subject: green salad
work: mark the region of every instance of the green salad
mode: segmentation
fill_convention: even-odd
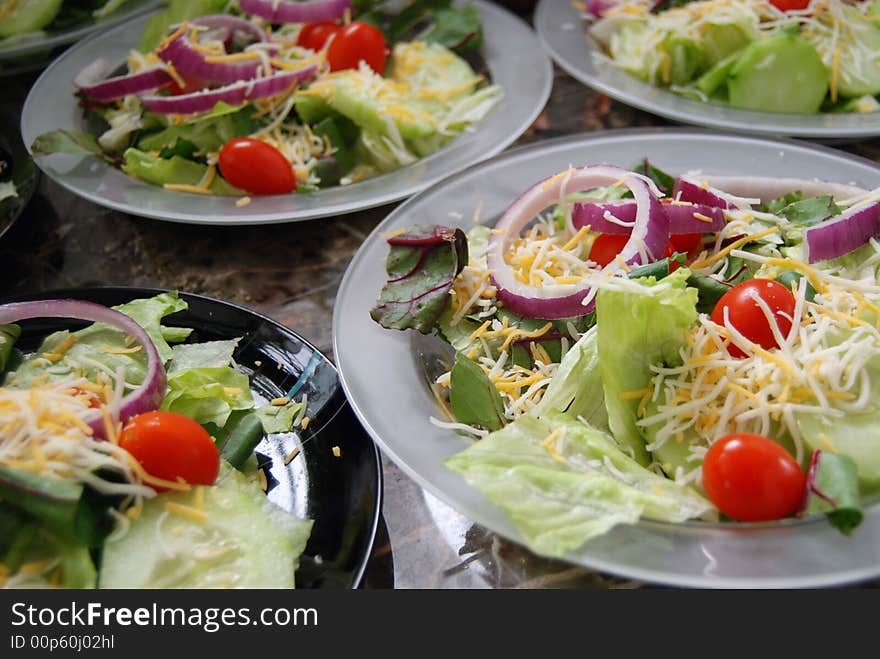
[[[129,0],[1,0],[0,5],[0,47],[24,40],[44,37],[60,30],[72,28],[104,18],[124,5]]]
[[[433,425],[473,438],[473,445],[444,463],[508,514],[528,547],[541,554],[560,557],[616,526],[648,519],[677,524],[689,520],[765,523],[824,514],[842,533],[851,534],[862,518],[862,500],[880,490],[880,406],[876,392],[880,382],[880,194],[851,186],[806,180],[708,176],[696,172],[673,177],[645,161],[631,171],[610,165],[570,168],[537,183],[518,197],[492,227],[478,224],[469,230],[433,225],[388,233],[387,280],[371,316],[385,328],[434,334],[449,347],[448,369],[433,381],[438,408]]]
[[[77,77],[78,97],[93,119],[94,132],[55,131],[39,136],[32,147],[36,155],[62,152],[101,157],[133,178],[177,192],[224,195],[285,194],[348,184],[416,162],[440,149],[487,115],[501,98],[501,89],[487,80],[480,55],[484,36],[477,8],[471,4],[454,8],[451,1],[399,4],[393,12],[377,1],[324,0],[306,3],[262,0],[172,0],[168,9],[150,18],[139,44],[134,43],[123,72],[116,70],[121,63],[97,60]]]
[[[253,449],[265,436],[305,425],[306,402],[284,398],[265,403],[253,398],[249,378],[232,359],[239,340],[189,342],[190,329],[166,324],[165,318],[188,307],[175,293],[164,293],[152,298],[135,300],[112,309],[76,300],[54,300],[0,305],[0,469],[0,586],[11,588],[292,588],[299,559],[309,538],[312,522],[294,517],[266,499],[267,482]],[[34,352],[18,350],[20,327],[14,322],[32,317],[73,318],[96,322],[80,330],[56,332],[44,337]]]
[[[591,21],[588,33],[602,45],[605,54],[615,65],[649,83],[693,99],[757,111],[796,113],[838,112],[874,112],[880,108],[880,2],[836,0],[703,0],[678,2],[596,1],[583,5]]]

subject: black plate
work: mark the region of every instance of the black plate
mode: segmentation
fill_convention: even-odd
[[[296,575],[297,588],[356,588],[361,581],[372,547],[380,513],[382,476],[378,450],[353,414],[340,387],[335,367],[316,348],[279,323],[242,307],[203,296],[181,293],[190,309],[166,317],[164,324],[194,328],[190,341],[207,341],[242,337],[234,356],[238,365],[250,376],[254,398],[270,399],[288,395],[299,400],[307,394],[307,415],[312,419],[304,431],[270,435],[259,444],[255,452],[265,457],[265,470],[270,486],[268,498],[296,516],[315,520],[311,536]],[[164,290],[133,287],[77,288],[16,297],[2,302],[56,298],[73,298],[111,306],[160,293]],[[60,319],[36,319],[23,322],[20,344],[24,349],[35,349],[41,338],[55,330],[82,327],[85,323]],[[283,463],[295,447],[301,451],[287,466]],[[336,457],[332,449],[338,446],[340,456]]]
[[[39,182],[39,172],[21,139],[17,117],[13,115],[11,111],[0,111],[0,149],[11,151],[12,161],[12,179],[15,184],[18,196],[0,201],[0,238],[8,230],[20,215],[31,198]]]

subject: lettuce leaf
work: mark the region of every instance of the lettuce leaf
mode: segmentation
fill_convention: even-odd
[[[193,368],[219,368],[233,365],[233,354],[240,339],[230,339],[232,340],[211,341],[199,343],[175,345],[172,349],[172,357],[165,369],[169,374]]]
[[[659,282],[651,278],[636,280],[644,284],[642,292],[603,289],[597,294],[597,345],[599,372],[603,385],[610,429],[615,438],[641,465],[646,466],[650,461],[644,438],[636,424],[639,399],[621,400],[621,394],[647,388],[653,376],[649,366],[657,364],[681,365],[679,350],[684,344],[686,329],[697,320],[697,290],[686,286],[690,271],[685,268],[680,268]]]
[[[245,410],[253,408],[254,403],[248,376],[229,367],[214,367],[212,368],[190,368],[169,374],[167,380],[168,390],[162,403],[160,409],[186,415],[201,424],[210,423],[223,427],[233,410]]]
[[[445,464],[507,512],[529,548],[537,553],[555,557],[562,556],[619,524],[635,524],[641,516],[676,523],[709,514],[714,510],[711,504],[691,488],[679,485],[644,468],[620,450],[611,437],[598,430],[553,410],[541,418],[525,415],[448,459]],[[561,431],[551,443],[546,442],[556,430]]]

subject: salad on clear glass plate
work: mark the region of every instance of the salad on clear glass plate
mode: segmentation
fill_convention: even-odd
[[[136,19],[71,48],[42,74],[28,94],[21,120],[22,135],[45,174],[78,195],[103,206],[144,217],[203,224],[244,224],[288,222],[342,214],[400,200],[451,174],[502,150],[526,130],[547,102],[552,82],[552,66],[527,24],[500,6],[481,0],[396,4],[393,14],[383,3],[354,3],[341,19],[291,23],[289,15],[248,21],[237,3],[220,3],[232,13],[217,14],[217,4],[173,3],[166,12]],[[337,55],[359,51],[358,39],[367,36],[366,49],[378,32],[367,23],[379,24],[388,52],[382,77],[360,58],[343,70],[330,71]],[[95,110],[84,113],[78,102],[85,89],[101,96],[129,91],[131,84],[156,86],[156,90],[130,93],[119,101],[88,101]],[[338,12],[344,2],[278,3],[278,11],[291,6]],[[257,194],[246,190],[254,185],[293,186],[293,194]],[[242,75],[238,82],[198,82],[199,77]],[[519,67],[513,53],[528,49],[531,66]],[[256,162],[273,174],[257,179],[251,173]],[[265,16],[273,3],[244,4]],[[136,51],[141,40],[150,38],[145,52]],[[214,25],[200,28],[197,15]],[[127,76],[129,58],[138,72]],[[168,79],[175,76],[194,91]],[[297,45],[301,37],[312,46]]]
[[[348,508],[371,510],[377,493],[363,492],[345,482],[345,469],[355,472],[369,491],[370,466],[361,450],[353,449],[344,468],[341,457],[359,438],[342,439],[341,410],[329,367],[316,351],[255,314],[206,298],[140,290],[98,289],[75,296],[11,302],[0,305],[0,406],[3,428],[0,444],[0,585],[9,588],[280,588],[355,585],[361,576],[376,522]],[[112,307],[91,300],[129,299]],[[278,351],[297,348],[303,355]],[[325,566],[319,553],[328,552]]]
[[[791,2],[713,0],[686,2],[603,1],[570,3],[565,0],[540,0],[535,13],[535,27],[546,50],[563,69],[585,85],[631,106],[677,122],[753,134],[796,137],[836,141],[877,135],[880,127],[877,99],[880,65],[876,45],[880,27],[873,17],[877,7],[874,3],[818,0]]]
[[[472,519],[520,542],[535,552],[623,575],[683,585],[802,585],[834,582],[874,564],[880,445],[876,431],[880,241],[880,192],[859,180],[877,182],[876,171],[838,155],[846,179],[825,166],[825,178],[811,178],[833,159],[831,153],[787,143],[702,134],[633,131],[519,150],[465,174],[393,215],[356,257],[349,272],[376,287],[373,307],[353,302],[351,281],[343,281],[334,323],[335,350],[347,393],[372,434],[409,473]],[[407,407],[396,435],[382,417],[389,401],[364,389],[367,370],[408,346],[412,364],[401,363],[388,395]],[[352,361],[352,330],[375,357],[360,366]],[[371,316],[384,337],[360,324],[349,330],[354,311]],[[615,165],[568,165],[578,153],[589,153]],[[774,562],[771,546],[788,556],[784,567]],[[707,148],[725,154],[699,160]],[[474,204],[473,221],[462,204]]]
[[[475,5],[453,9],[451,2],[410,5],[398,14],[385,11],[384,3],[341,0],[290,2],[207,0],[188,2],[178,0],[148,21],[139,44],[132,44],[125,73],[114,75],[117,63],[98,59],[75,79],[81,104],[102,124],[94,134],[61,130],[38,136],[33,144],[34,154],[71,153],[101,157],[132,178],[176,192],[238,196],[245,205],[248,196],[299,193],[355,182],[402,167],[432,154],[481,121],[501,99],[502,88],[486,79],[487,70],[475,71],[468,58],[480,69],[483,28]]]
[[[880,89],[880,3],[840,0],[696,0],[686,1],[591,0],[582,4],[589,21],[589,34],[601,44],[615,66],[649,83],[695,100],[727,104],[735,108],[771,112],[798,113],[834,112],[867,113],[880,110],[877,98]]]

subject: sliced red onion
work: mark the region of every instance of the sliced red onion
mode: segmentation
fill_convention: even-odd
[[[239,0],[239,7],[243,12],[261,17],[273,23],[305,23],[323,21],[332,21],[343,17],[346,10],[351,7],[351,0],[308,0],[301,2],[293,2],[285,0]]]
[[[793,192],[800,191],[806,198],[825,195],[830,195],[837,201],[866,194],[867,190],[855,186],[813,179],[787,178],[775,178],[748,176],[735,176],[707,175],[700,178],[714,188],[726,191],[728,194],[746,197],[758,198],[765,203]]]
[[[70,318],[108,324],[133,337],[143,348],[147,358],[146,374],[141,385],[122,399],[119,412],[119,420],[123,423],[132,416],[158,409],[164,397],[166,389],[166,376],[162,361],[154,345],[145,330],[133,320],[121,312],[94,303],[67,299],[12,303],[0,306],[0,324],[9,324],[32,318]],[[86,420],[97,438],[106,438],[103,418],[99,410],[94,410]]]
[[[522,229],[542,211],[572,193],[622,183],[632,191],[637,208],[629,240],[619,254],[625,263],[635,265],[660,259],[667,243],[669,221],[660,204],[656,187],[641,175],[613,166],[587,166],[556,175],[538,183],[524,193],[510,206],[496,225],[490,239],[487,254],[487,263],[498,296],[509,310],[522,316],[545,319],[553,319],[585,315],[593,308],[593,301],[588,305],[582,304],[590,290],[588,284],[563,286],[555,287],[535,287],[522,283],[515,277],[513,269],[504,259],[504,254],[512,241],[518,237]]]
[[[807,228],[804,235],[807,248],[807,262],[809,263],[836,258],[852,251],[867,243],[869,239],[880,234],[880,204],[873,202],[854,205],[831,220]]]
[[[166,62],[170,62],[178,72],[211,82],[228,83],[251,79],[256,76],[262,64],[262,59],[233,62],[208,62],[203,54],[197,51],[190,43],[187,35],[180,35],[157,52],[158,57]]]
[[[227,14],[212,14],[199,17],[190,21],[194,24],[210,28],[216,28],[224,30],[229,34],[240,33],[252,36],[254,41],[262,42],[266,42],[268,39],[266,32],[259,26],[243,18]]]
[[[636,217],[637,205],[634,201],[618,201],[616,202],[577,202],[574,206],[572,214],[572,225],[576,230],[588,225],[593,232],[623,235],[629,234]],[[715,232],[720,231],[727,223],[723,210],[717,207],[685,203],[665,203],[661,205],[669,220],[669,235]],[[606,212],[628,225],[624,226],[606,218]],[[700,215],[711,220],[699,219],[696,215]]]
[[[170,85],[173,81],[170,75],[162,68],[152,68],[138,73],[107,78],[112,68],[105,60],[99,58],[80,72],[74,80],[74,84],[84,93],[94,100],[105,101],[116,99],[132,94],[137,94],[161,88]]]
[[[318,68],[313,64],[294,71],[287,71],[263,78],[241,81],[215,89],[209,89],[178,96],[145,96],[141,98],[142,103],[151,111],[163,114],[192,114],[209,111],[220,101],[233,105],[237,105],[247,101],[270,97],[283,93],[296,84],[313,76]]]
[[[725,209],[733,209],[750,210],[753,202],[759,202],[759,199],[754,199],[739,197],[710,185],[704,177],[682,175],[675,180],[672,197],[677,200]]]
[[[652,9],[661,4],[662,0],[642,0],[638,1],[628,0],[585,0],[584,5],[587,13],[596,17],[601,17],[611,10],[627,5],[643,5],[648,6]]]

